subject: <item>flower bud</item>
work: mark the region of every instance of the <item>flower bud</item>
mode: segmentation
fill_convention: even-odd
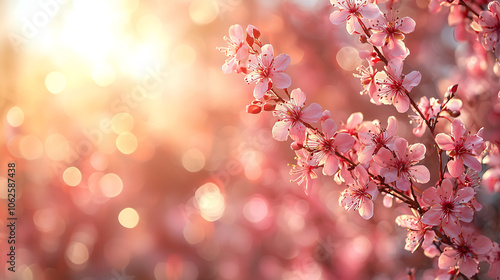
[[[252,114],[257,114],[261,112],[262,108],[260,106],[253,104],[251,104],[246,106],[246,112]]]

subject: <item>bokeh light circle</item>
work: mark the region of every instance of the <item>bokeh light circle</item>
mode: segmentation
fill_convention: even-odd
[[[56,71],[55,71],[48,73],[45,79],[45,85],[48,91],[54,94],[58,94],[62,92],[66,87],[66,78],[63,74],[63,73]]]
[[[123,183],[120,177],[116,174],[112,173],[108,173],[101,177],[99,181],[99,186],[103,194],[107,197],[115,197],[119,195],[122,191],[123,189]]]
[[[134,209],[129,207],[122,210],[120,212],[118,216],[119,223],[124,227],[127,228],[132,228],[136,227],[139,221],[139,216],[138,212]]]
[[[19,106],[14,106],[7,112],[6,119],[9,125],[13,126],[14,127],[19,127],[24,121],[24,114],[23,110],[18,107]]]
[[[76,186],[80,183],[82,179],[82,175],[80,171],[77,167],[68,167],[63,173],[63,179],[66,184],[70,186]]]

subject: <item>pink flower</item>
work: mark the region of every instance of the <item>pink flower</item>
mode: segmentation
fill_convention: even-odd
[[[373,131],[364,132],[360,132],[358,135],[363,148],[359,154],[359,161],[363,164],[369,163],[382,147],[393,147],[394,141],[395,140],[394,136],[397,130],[397,122],[396,117],[392,116],[388,118],[388,124],[387,129],[381,128],[379,123],[375,123]]]
[[[457,189],[462,189],[460,188],[468,187],[472,188],[476,193],[476,188],[480,186],[481,179],[480,178],[477,172],[474,171],[470,169],[467,172],[461,175],[457,179],[456,184],[457,182]],[[482,205],[477,201],[475,197],[473,197],[468,203],[470,207],[476,211],[480,211],[482,209]]]
[[[239,25],[232,25],[229,29],[229,39],[224,35],[224,40],[228,43],[229,47],[224,47],[218,48],[220,51],[225,53],[228,57],[222,67],[223,72],[227,74],[231,73],[234,71],[239,71],[239,65],[241,61],[246,58],[249,52],[248,47],[245,43],[243,28]]]
[[[461,234],[451,240],[453,243],[451,247],[446,247],[439,258],[438,264],[441,269],[445,269],[454,267],[458,267],[458,269],[461,273],[470,278],[478,272],[478,265],[479,261],[477,257],[486,255],[492,249],[492,241],[485,236],[481,235],[476,235],[471,228],[463,228]]]
[[[473,23],[472,21],[471,26],[478,34],[478,39],[486,51],[494,50],[497,48],[500,38],[500,2],[496,1],[493,1],[488,4],[488,11],[483,11],[479,14],[479,18],[475,17]]]
[[[322,109],[320,105],[313,103],[309,107],[304,108],[306,97],[305,93],[299,89],[294,89],[291,93],[291,97],[289,101],[277,104],[274,112],[273,110],[273,115],[279,118],[273,127],[272,134],[275,139],[279,141],[285,141],[289,135],[295,141],[299,143],[304,142],[306,127],[303,122],[312,123],[319,121],[322,115]]]
[[[308,195],[310,190],[312,187],[312,179],[318,178],[314,170],[318,167],[316,161],[311,154],[309,154],[306,150],[302,149],[297,151],[296,150],[297,160],[297,165],[293,165],[289,175],[297,175],[297,177],[291,181],[297,182],[298,185],[303,185],[305,182],[304,188],[305,194]]]
[[[383,52],[389,59],[397,57],[401,58],[406,56],[407,52],[403,39],[405,38],[404,34],[410,33],[414,31],[416,23],[412,18],[408,17],[399,18],[396,14],[391,12],[386,17],[382,17],[371,23],[374,31],[369,40],[373,45],[382,47]]]
[[[413,71],[407,75],[402,75],[403,61],[401,58],[395,58],[390,60],[385,68],[385,72],[381,72],[381,75],[377,75],[377,82],[380,87],[379,90],[379,94],[380,102],[384,104],[393,104],[396,108],[398,112],[402,113],[406,112],[409,108],[410,101],[408,96],[407,96],[413,87],[419,84],[421,79],[421,74],[417,71]]]
[[[375,75],[377,74],[377,70],[372,67],[372,65],[368,66],[370,67],[359,66],[356,70],[360,73],[358,74],[354,74],[355,77],[360,79],[363,87],[363,89],[360,93],[361,95],[366,94],[370,96],[372,104],[373,103],[379,105],[378,90],[377,84],[376,82]]]
[[[492,242],[492,249],[488,255],[487,254],[487,259],[490,264],[490,268],[488,272],[488,276],[493,279],[497,279],[496,280],[500,279],[500,247],[498,243],[494,242]]]
[[[464,164],[469,167],[478,172],[481,172],[481,164],[474,155],[478,155],[482,152],[484,145],[483,139],[479,135],[466,136],[466,129],[464,124],[459,119],[455,119],[451,125],[451,134],[440,133],[434,138],[441,149],[447,151],[447,154],[452,158],[447,165],[449,173],[454,177],[458,177],[465,171]]]
[[[490,192],[500,192],[500,168],[491,168],[493,169],[488,169],[483,175],[482,185],[486,187],[486,189]]]
[[[346,123],[341,125],[341,127],[340,131],[349,133],[349,134],[354,136],[358,134],[358,129],[361,124],[363,121],[363,114],[360,112],[355,112],[357,113],[352,113],[349,117]]]
[[[324,165],[323,170],[323,175],[331,176],[335,174],[339,167],[339,160],[337,157],[336,153],[346,153],[353,147],[355,140],[352,136],[346,133],[337,133],[337,125],[332,119],[328,119],[322,123],[322,128],[323,134],[316,133],[311,135],[307,142],[307,146],[312,149],[320,165]]]
[[[366,0],[332,0],[332,4],[340,10],[332,12],[330,16],[330,20],[333,24],[338,25],[346,21],[347,21],[346,27],[349,34],[360,33],[361,29],[360,25],[358,21],[364,18],[373,19],[380,15],[380,11],[378,6]]]
[[[422,222],[429,225],[436,226],[441,226],[445,233],[451,236],[457,236],[460,232],[461,228],[460,221],[471,222],[473,218],[474,212],[467,204],[473,197],[475,193],[473,189],[469,187],[466,187],[458,190],[455,195],[452,183],[449,179],[444,179],[440,187],[431,187],[425,190],[422,194],[422,202],[431,207],[429,209],[422,217]]]
[[[257,56],[253,55],[250,56],[248,62],[249,63],[248,68],[251,72],[245,76],[245,81],[249,84],[255,82],[256,86],[253,92],[254,97],[258,99],[262,98],[265,93],[271,88],[273,84],[280,89],[288,88],[291,84],[291,79],[287,74],[282,72],[290,65],[290,57],[286,54],[281,54],[274,58],[274,51],[272,45],[267,44],[262,47],[262,53]]]
[[[426,120],[428,121],[433,118],[436,118],[440,112],[441,106],[438,100],[432,97],[431,96],[430,101],[426,96],[422,97],[418,103],[418,107],[423,114]],[[427,127],[424,120],[420,115],[414,115],[411,120],[418,124],[413,130],[414,135],[420,137],[424,134]]]
[[[366,170],[362,166],[358,165],[354,170],[355,183],[348,186],[348,188],[344,190],[339,198],[339,204],[347,210],[353,209],[359,211],[360,216],[366,219],[370,219],[373,215],[373,200],[377,197],[378,191],[376,184],[372,181],[370,181]]]
[[[410,190],[411,180],[421,183],[427,183],[430,179],[430,171],[423,165],[415,165],[425,157],[426,149],[424,145],[419,143],[408,146],[408,142],[402,138],[396,138],[394,145],[394,153],[385,148],[380,149],[380,150],[374,158],[377,163],[382,167],[380,170],[380,175],[384,177],[384,182],[387,183],[395,182],[397,188],[404,191]]]
[[[401,215],[396,218],[396,224],[401,227],[407,228],[408,230],[407,238],[406,239],[405,250],[415,252],[421,243],[424,249],[432,245],[435,235],[434,231],[433,231],[431,226],[426,225],[421,222],[420,218],[413,215]]]

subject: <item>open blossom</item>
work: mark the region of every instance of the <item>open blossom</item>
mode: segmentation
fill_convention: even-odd
[[[397,130],[397,119],[393,116],[388,117],[388,124],[387,128],[381,128],[379,123],[376,123],[373,130],[366,132],[360,132],[358,135],[363,148],[359,154],[359,161],[363,164],[369,163],[373,158],[374,155],[377,154],[380,149],[384,147],[393,147],[394,142],[395,138],[394,136]]]
[[[429,210],[422,215],[422,222],[429,225],[436,226],[441,226],[445,233],[451,236],[456,236],[460,234],[461,226],[460,221],[468,222],[472,221],[474,213],[467,203],[472,199],[475,193],[474,189],[467,187],[462,188],[455,192],[451,181],[445,178],[442,182],[441,186],[427,188],[422,194],[422,200],[426,205],[430,206]]]
[[[472,22],[471,26],[478,34],[478,39],[486,51],[494,50],[497,48],[500,41],[500,2],[496,1],[493,1],[488,4],[488,11],[483,11],[479,14],[479,18],[475,17],[473,22]]]
[[[378,193],[377,187],[375,183],[369,179],[367,172],[362,166],[358,165],[354,170],[355,183],[348,186],[348,188],[344,190],[339,198],[339,204],[347,210],[353,209],[359,211],[360,216],[366,219],[370,219],[373,215],[373,208],[374,206],[373,201],[376,197]]]
[[[379,86],[379,102],[385,104],[393,104],[396,108],[398,112],[403,113],[409,109],[410,101],[407,94],[411,91],[413,87],[419,85],[421,78],[421,74],[417,71],[413,71],[407,75],[402,75],[403,61],[401,58],[394,58],[388,62],[388,64],[385,68],[385,72],[381,72],[377,76],[377,83]]]
[[[317,168],[317,163],[313,156],[309,153],[303,149],[296,151],[297,159],[297,165],[293,165],[292,169],[289,174],[298,176],[292,181],[297,182],[298,185],[304,185],[304,190],[306,194],[309,194],[310,189],[312,188],[312,179],[318,178],[314,170]]]
[[[225,53],[228,57],[222,67],[223,72],[226,74],[232,73],[234,71],[239,71],[239,66],[241,61],[247,57],[249,53],[248,47],[245,43],[245,40],[242,26],[235,24],[237,25],[232,25],[229,29],[229,38],[225,36],[224,39],[228,44],[228,47],[217,48],[221,51]]]
[[[374,32],[369,39],[373,45],[382,47],[385,57],[392,58],[398,57],[402,58],[406,56],[407,52],[403,39],[405,38],[404,34],[410,33],[414,31],[416,24],[412,18],[408,17],[399,18],[395,13],[391,12],[385,17],[381,17],[371,23]]]
[[[288,138],[288,134],[295,142],[301,143],[304,141],[306,128],[302,122],[313,123],[318,122],[322,115],[322,109],[320,105],[313,103],[309,107],[305,107],[306,94],[300,89],[294,89],[291,93],[290,100],[286,102],[277,104],[273,114],[279,118],[273,127],[272,132],[273,138],[279,141],[284,141]]]
[[[470,278],[478,272],[478,266],[479,262],[478,257],[483,257],[488,253],[489,253],[492,247],[492,241],[485,236],[475,234],[472,228],[464,227],[459,235],[452,238],[453,245],[450,247],[446,247],[440,257],[438,263],[440,268],[444,269],[457,267],[461,273]]]
[[[423,114],[426,120],[428,121],[433,118],[436,118],[440,112],[441,106],[438,99],[431,97],[430,100],[425,96],[423,96],[418,103],[418,107]],[[424,120],[419,114],[412,116],[412,121],[418,124],[413,130],[414,136],[421,137],[424,133],[427,127]]]
[[[481,171],[481,164],[475,156],[480,154],[484,148],[484,140],[478,134],[470,136],[466,135],[466,129],[464,124],[459,119],[455,119],[451,125],[451,134],[440,133],[434,138],[441,149],[447,151],[447,154],[452,158],[447,165],[449,173],[454,177],[459,177],[465,170],[464,164],[470,168],[478,172]]]
[[[422,223],[419,217],[412,215],[401,215],[396,218],[396,224],[401,227],[408,229],[408,233],[406,239],[405,250],[415,252],[418,247],[422,244],[422,247],[425,249],[432,245],[435,236],[435,232],[433,231],[431,226]]]
[[[323,174],[329,176],[335,175],[339,167],[339,160],[336,154],[337,152],[342,154],[348,152],[353,147],[355,140],[352,136],[346,133],[337,133],[337,125],[332,119],[328,119],[322,123],[322,128],[323,134],[312,134],[307,141],[307,146],[314,151],[316,157],[320,165],[323,164]]]
[[[384,183],[390,183],[395,182],[397,188],[403,191],[409,190],[411,185],[411,180],[421,183],[427,183],[430,179],[430,171],[423,165],[415,165],[425,157],[426,149],[424,145],[419,143],[408,146],[408,142],[402,138],[396,138],[394,145],[394,153],[385,148],[380,149],[380,150],[374,158],[377,163],[382,167],[380,170],[380,175],[384,177]]]
[[[370,65],[367,67],[361,66],[357,67],[357,72],[358,70],[359,74],[354,74],[355,77],[360,79],[363,89],[360,93],[361,95],[365,94],[369,95],[371,99],[370,101],[375,104],[379,105],[380,104],[379,99],[377,95],[378,93],[378,89],[375,77],[377,73],[377,70]]]
[[[364,18],[373,19],[380,15],[380,11],[377,5],[373,4],[366,0],[332,0],[332,5],[340,9],[339,10],[332,12],[330,16],[330,20],[333,24],[338,25],[342,23],[347,21],[346,28],[349,34],[352,34],[356,32],[360,33],[361,29],[360,25],[358,21]]]
[[[254,97],[258,99],[262,98],[264,95],[273,85],[280,89],[288,88],[291,84],[291,79],[287,74],[283,72],[290,64],[290,57],[286,54],[281,54],[274,58],[274,51],[272,45],[267,44],[262,47],[262,53],[258,55],[250,55],[248,62],[248,69],[250,72],[245,76],[245,80],[248,84],[252,83],[256,83],[253,93]]]

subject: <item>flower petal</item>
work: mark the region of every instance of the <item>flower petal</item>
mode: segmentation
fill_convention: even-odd
[[[427,225],[436,226],[441,224],[441,219],[443,212],[438,205],[434,207],[431,207],[428,211],[424,213],[421,219],[421,222]]]
[[[425,183],[429,182],[430,178],[430,173],[428,169],[423,165],[417,165],[409,168],[409,172],[410,174],[416,182],[421,183]]]
[[[322,109],[320,105],[316,103],[313,103],[304,109],[303,108],[302,114],[300,118],[302,120],[309,123],[313,123],[317,122],[321,119],[322,113]]]
[[[291,80],[290,76],[285,73],[281,72],[274,72],[272,73],[271,73],[269,77],[270,77],[273,83],[277,88],[281,89],[288,88],[291,84]]]
[[[274,58],[273,67],[273,71],[283,71],[289,66],[291,59],[289,55],[285,54],[281,54]]]
[[[436,135],[435,139],[438,145],[442,150],[449,151],[454,149],[455,147],[455,142],[450,135],[448,135],[444,133],[440,133]]]
[[[371,218],[373,215],[373,210],[374,206],[372,201],[368,199],[364,198],[361,201],[361,206],[360,204],[359,212],[360,216],[367,220]]]
[[[337,25],[341,24],[342,23],[347,20],[348,16],[350,15],[349,11],[345,10],[338,10],[340,11],[335,11],[331,13],[329,18],[332,24]]]
[[[279,121],[275,123],[272,130],[272,134],[273,138],[279,141],[284,141],[287,139],[289,131],[290,125],[291,127],[291,122],[287,121]]]
[[[270,68],[274,58],[274,53],[273,46],[269,44],[265,44],[261,49],[261,57],[263,65],[267,68]]]
[[[414,20],[412,18],[408,17],[404,17],[399,21],[399,25],[397,27],[398,30],[404,33],[410,33],[414,31],[416,24]]]

